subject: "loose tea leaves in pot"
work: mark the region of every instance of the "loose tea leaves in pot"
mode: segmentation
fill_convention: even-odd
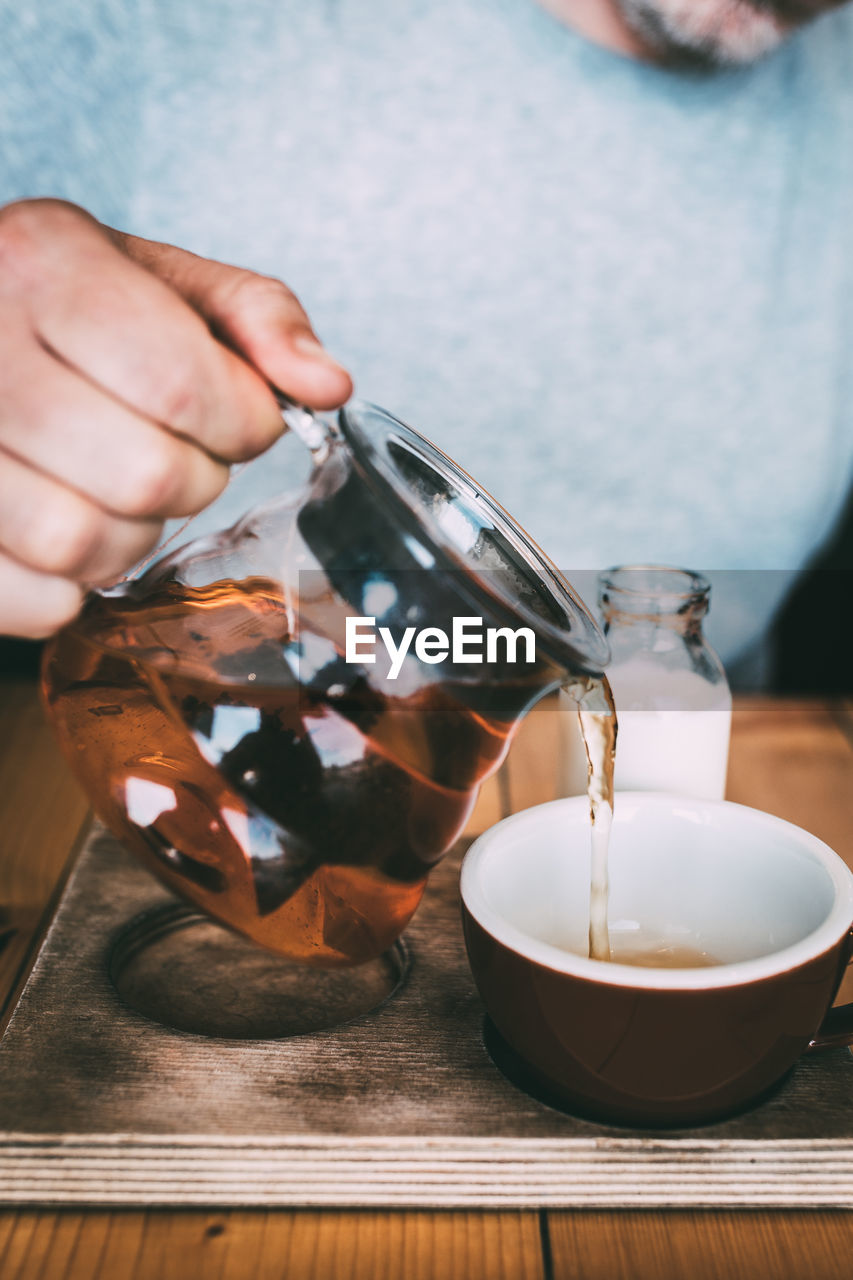
[[[49,645],[44,664],[45,699],[63,749],[105,823],[169,885],[206,912],[264,945],[303,962],[329,966],[359,963],[380,954],[400,934],[419,903],[430,869],[460,835],[483,780],[499,766],[519,719],[543,694],[570,679],[601,672],[608,650],[593,620],[556,570],[492,499],[423,437],[376,407],[355,403],[342,410],[334,427],[310,418],[313,467],[304,489],[254,509],[229,531],[193,541],[121,587],[91,595],[81,616]]]

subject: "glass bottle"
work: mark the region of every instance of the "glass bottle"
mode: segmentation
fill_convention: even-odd
[[[721,799],[724,795],[731,723],[731,695],[722,663],[703,635],[702,623],[709,607],[710,583],[699,573],[662,566],[618,566],[599,576],[599,601],[613,658],[608,673],[619,721],[615,769],[615,789],[668,791],[702,798]]]

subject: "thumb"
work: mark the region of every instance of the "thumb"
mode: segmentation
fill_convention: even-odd
[[[310,320],[295,295],[278,279],[200,257],[185,250],[110,230],[109,234],[127,255],[172,287],[206,320],[215,336],[248,360],[272,385],[299,402],[320,410],[340,406],[352,394],[352,380],[344,368],[327,353],[314,332]]]

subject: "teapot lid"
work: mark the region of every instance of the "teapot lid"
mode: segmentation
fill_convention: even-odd
[[[589,610],[548,557],[487,491],[425,437],[378,406],[362,401],[351,401],[339,411],[338,426],[358,466],[414,524],[421,544],[426,545],[438,564],[475,575],[479,586],[501,605],[535,629],[539,644],[560,664],[572,670],[600,674],[610,658],[607,641]]]

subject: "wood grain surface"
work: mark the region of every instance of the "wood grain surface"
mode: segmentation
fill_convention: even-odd
[[[553,1280],[633,1280],[637,1277],[652,1277],[656,1280],[830,1280],[850,1274],[848,1257],[853,1236],[853,1223],[848,1215],[835,1213],[690,1213],[675,1211],[664,1213],[577,1214],[549,1213],[549,1272]]]
[[[41,930],[85,830],[89,811],[87,801],[70,773],[46,724],[35,683],[29,679],[0,677],[0,1023],[11,996],[17,991],[35,942]]]
[[[5,1280],[195,1280],[407,1280],[545,1280],[537,1214],[527,1213],[334,1212],[305,1210],[297,1212],[234,1211],[226,1212],[78,1212],[5,1214],[0,1220],[0,1269]]]
[[[847,1276],[853,1239],[852,1215],[826,1212],[520,1213],[275,1211],[49,1212],[28,1210],[0,1213],[0,1274],[4,1280],[185,1280],[237,1280],[413,1277],[569,1280],[715,1279],[816,1280]],[[33,933],[80,835],[87,808],[44,729],[34,686],[20,679],[0,686],[0,831],[4,834],[0,876],[0,905],[15,922],[12,934],[20,951],[28,928]],[[853,793],[853,707],[752,701],[738,706],[733,733],[729,797],[788,817],[834,843],[843,857],[851,858],[850,804]],[[555,773],[553,736],[540,748],[532,720],[513,751],[505,777],[494,785],[483,812],[491,817],[502,794],[516,808],[547,798]],[[6,967],[0,971],[0,993],[7,993],[16,976]]]
[[[88,812],[88,804],[66,766],[45,721],[35,685],[19,680],[0,680],[0,803],[2,807],[2,860],[0,864],[0,901],[6,909],[36,910],[45,908],[56,886]]]

